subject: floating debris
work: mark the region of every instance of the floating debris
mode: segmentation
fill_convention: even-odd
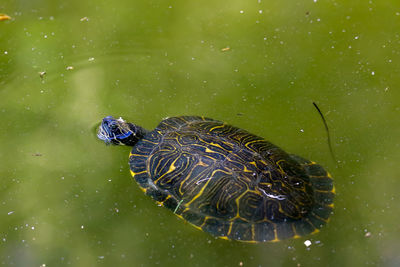
[[[46,74],[46,71],[40,71],[42,72],[38,72],[38,73],[41,79],[42,78],[43,79]]]
[[[221,51],[224,52],[231,50],[230,49],[230,47],[224,47],[226,48],[222,48]]]
[[[312,242],[310,240],[306,240],[305,242],[304,240],[304,245],[307,247],[311,246]]]
[[[66,70],[73,70],[75,68],[72,66],[68,66],[67,65]]]
[[[10,20],[11,18],[11,17],[5,14],[0,14],[0,21],[6,20]]]
[[[87,17],[83,17],[79,20],[82,22],[85,21],[89,21],[89,18]]]
[[[372,236],[371,232],[366,232],[365,235],[366,238],[368,238]]]

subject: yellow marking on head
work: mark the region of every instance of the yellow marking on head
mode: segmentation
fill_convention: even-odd
[[[329,178],[333,179],[333,178],[329,172],[328,171],[326,176]]]
[[[219,236],[219,238],[224,240],[228,240],[230,239],[226,236]]]
[[[334,204],[333,203],[325,205],[333,209],[334,208]]]

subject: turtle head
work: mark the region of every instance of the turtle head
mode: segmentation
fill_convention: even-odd
[[[97,136],[100,140],[104,141],[106,144],[134,146],[139,140],[143,138],[147,131],[141,127],[125,121],[120,117],[118,120],[111,116],[108,116],[103,119],[98,131]]]

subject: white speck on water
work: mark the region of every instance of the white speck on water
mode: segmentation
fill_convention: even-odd
[[[301,131],[303,134],[304,130],[305,129],[300,129],[300,133]]]
[[[99,259],[104,259],[106,257],[104,256],[98,256]]]
[[[8,215],[10,215],[14,213],[14,211],[10,211],[9,213],[8,211]]]
[[[316,1],[318,0],[313,0],[314,3],[318,2]]]
[[[93,57],[91,57],[87,60],[90,62],[94,61],[96,59]]]
[[[8,51],[4,51],[4,54],[7,55],[8,53]]]
[[[84,225],[81,225],[81,229],[84,229]]]
[[[33,226],[30,228],[33,230],[35,230],[35,227]]]
[[[371,75],[375,75],[375,72],[373,71],[372,70]]]
[[[357,40],[359,39],[359,36],[355,36],[354,39]]]
[[[396,16],[399,16],[400,14],[400,12],[396,12]]]
[[[44,38],[47,39],[49,37],[46,35],[44,35]]]
[[[261,10],[259,10],[259,14],[262,14],[264,12]]]
[[[191,60],[195,60],[194,56],[193,58],[192,56]]]
[[[312,242],[310,240],[306,240],[305,242],[304,240],[304,245],[307,247],[311,246]]]
[[[245,12],[242,10],[240,10],[240,14],[243,14]]]

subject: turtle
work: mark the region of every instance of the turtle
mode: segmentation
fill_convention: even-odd
[[[102,121],[97,134],[98,138],[107,144],[133,146],[129,156],[130,173],[141,189],[161,206],[165,207],[195,227],[222,239],[255,243],[262,242],[274,242],[286,239],[297,238],[316,232],[327,223],[333,210],[335,190],[332,177],[321,165],[296,155],[287,153],[282,149],[261,137],[224,122],[201,116],[184,116],[170,117],[162,120],[154,130],[150,131],[123,119],[107,116]]]

